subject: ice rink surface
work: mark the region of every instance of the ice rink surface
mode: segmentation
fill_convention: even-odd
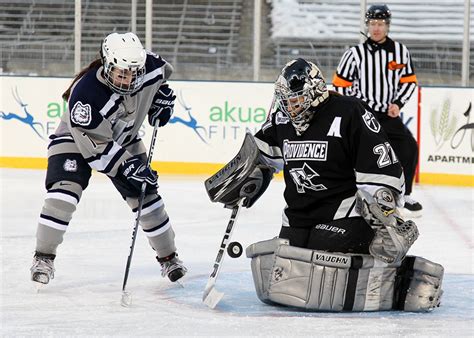
[[[121,288],[134,220],[133,215],[107,178],[93,174],[90,185],[84,194],[55,260],[56,272],[55,279],[38,293],[30,280],[29,270],[34,252],[36,224],[45,194],[43,184],[45,170],[0,169],[1,195],[1,336],[155,336],[330,336],[474,336],[473,222],[474,218],[474,188],[416,185],[414,196],[424,205],[424,216],[416,221],[420,231],[420,237],[410,252],[442,264],[445,268],[444,293],[441,307],[430,313],[376,312],[372,313],[326,313],[300,312],[293,309],[272,307],[261,303],[256,296],[250,270],[250,260],[243,256],[237,259],[226,257],[216,285],[226,295],[214,311],[201,304],[202,293],[219,247],[231,211],[210,202],[204,189],[204,177],[160,177],[160,191],[176,233],[179,253],[189,270],[181,288],[160,277],[160,269],[143,233],[139,231],[127,289],[132,293],[132,307],[120,307]],[[283,182],[275,179],[265,194],[252,209],[242,209],[232,239],[242,243],[244,248],[254,242],[271,238],[278,234],[281,221]]]

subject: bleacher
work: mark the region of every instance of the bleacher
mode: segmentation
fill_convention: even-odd
[[[272,27],[271,32],[275,58],[266,62],[281,66],[294,57],[302,57],[316,60],[327,75],[333,73],[344,51],[349,47],[358,43],[361,36],[359,24],[360,14],[360,2],[356,0],[313,1],[307,0],[280,0],[271,2]],[[462,50],[464,7],[464,0],[433,0],[421,2],[414,2],[410,0],[390,0],[385,1],[392,11],[392,23],[390,29],[390,36],[408,46],[418,72],[424,73],[443,74],[449,78],[452,74],[460,74],[462,62]],[[471,46],[471,67],[474,67],[474,51]],[[470,40],[474,45],[474,30],[471,29]],[[474,17],[471,6],[471,28],[474,24]],[[368,6],[380,2],[368,1]]]
[[[153,45],[159,49],[159,53],[176,65],[185,63],[229,65],[233,62],[237,53],[242,5],[243,0],[228,0],[210,1],[184,0],[180,1],[164,0],[154,3],[153,11],[158,15],[153,24]],[[139,27],[144,30],[144,20]],[[142,17],[144,18],[144,8]]]
[[[40,65],[45,68],[49,63],[61,64],[73,61],[74,7],[74,2],[38,0],[28,2],[17,0],[1,1],[0,6],[1,17],[0,28],[0,59],[2,68],[25,69],[35,70]]]
[[[307,0],[280,0],[271,2],[272,8],[272,29],[271,36],[273,40],[284,39],[290,39],[296,37],[315,40],[359,40],[360,1],[356,0],[311,1]],[[406,41],[461,41],[463,36],[464,0],[435,0],[416,2],[409,0],[387,0],[382,2],[387,4],[392,12],[392,24],[389,33],[396,39]],[[373,3],[382,3],[379,1],[368,1],[368,7]],[[474,18],[471,14],[471,28],[474,23]],[[474,32],[471,31],[471,39],[474,39]]]
[[[235,0],[153,0],[152,49],[170,61],[175,68],[174,79],[252,80],[253,24],[253,1]],[[261,70],[260,80],[273,81],[277,73],[289,59],[303,57],[316,61],[322,68],[324,73],[330,78],[345,50],[359,41],[360,0],[262,0]],[[74,0],[1,0],[0,5],[0,73],[71,76],[74,71]],[[390,36],[406,44],[410,49],[418,74],[426,74],[425,83],[452,83],[460,80],[462,53],[464,0],[430,0],[415,2],[408,0],[386,0],[393,13]],[[81,61],[83,66],[97,57],[101,41],[110,31],[131,31],[131,0],[82,0],[82,12]],[[146,0],[137,0],[137,34],[145,45],[145,10]],[[472,5],[471,10],[471,69],[474,69],[474,9]],[[368,6],[376,1],[369,0]]]
[[[243,0],[162,0],[153,2],[152,44],[159,53],[174,64],[189,63],[197,65],[206,64],[225,66],[231,64],[236,57],[242,5]],[[14,70],[27,73],[32,72],[37,74],[50,73],[55,70],[54,75],[69,75],[73,73],[74,57],[74,0],[36,0],[29,2],[18,0],[3,0],[0,4],[0,67],[5,70]],[[82,64],[86,64],[97,57],[101,40],[112,31],[122,32],[131,30],[131,0],[86,1],[82,0]],[[137,0],[137,34],[145,44],[145,0]]]

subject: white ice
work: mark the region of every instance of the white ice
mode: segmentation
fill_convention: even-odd
[[[122,282],[134,218],[109,181],[101,175],[93,175],[58,253],[54,280],[37,293],[30,279],[29,270],[34,250],[36,225],[45,193],[43,186],[45,172],[41,170],[0,169],[1,195],[1,336],[226,336],[407,336],[474,336],[473,255],[474,188],[416,185],[414,196],[424,205],[424,216],[417,221],[421,235],[411,252],[442,264],[445,268],[444,295],[441,307],[430,313],[379,312],[369,313],[323,313],[301,312],[291,309],[271,307],[260,302],[255,295],[248,259],[243,256],[237,259],[226,257],[216,287],[226,295],[214,311],[201,304],[201,298],[231,211],[209,202],[202,178],[164,176],[160,177],[160,189],[177,236],[178,253],[190,270],[182,288],[161,278],[159,267],[143,233],[139,232],[127,288],[132,294],[132,306],[128,308],[120,306]],[[253,208],[242,210],[233,237],[245,247],[254,242],[271,238],[278,234],[281,219],[283,182],[275,179],[269,189]]]

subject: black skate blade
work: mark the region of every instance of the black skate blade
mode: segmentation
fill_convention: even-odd
[[[182,278],[185,274],[186,273],[183,269],[179,268],[169,272],[168,274],[168,278],[169,278],[171,282],[176,282]]]

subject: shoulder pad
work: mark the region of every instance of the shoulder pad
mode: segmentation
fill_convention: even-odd
[[[93,129],[97,127],[103,119],[100,113],[100,109],[107,103],[113,94],[113,92],[103,83],[98,80],[96,75],[97,69],[94,69],[85,74],[77,83],[73,88],[68,103],[71,126],[74,127],[81,127],[87,129]]]

